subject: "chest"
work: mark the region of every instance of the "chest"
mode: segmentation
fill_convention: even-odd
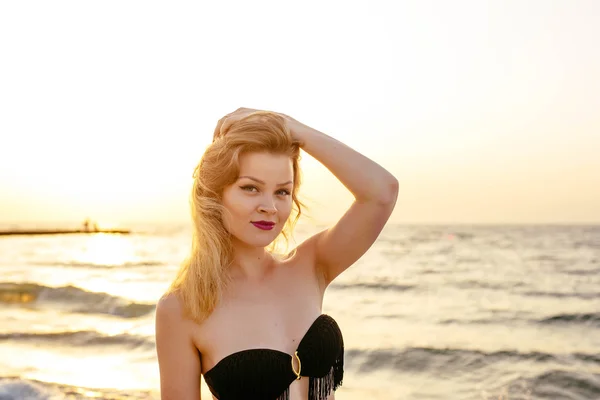
[[[202,370],[207,371],[226,356],[241,350],[262,348],[276,350],[292,355],[309,327],[321,313],[323,295],[320,291],[317,279],[300,271],[281,271],[281,274],[264,283],[234,286],[226,294],[223,301],[203,325],[197,336],[197,345],[202,355]]]

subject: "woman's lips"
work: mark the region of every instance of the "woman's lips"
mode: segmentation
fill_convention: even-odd
[[[263,222],[251,222],[254,226],[262,230],[270,230],[274,228],[275,223]]]

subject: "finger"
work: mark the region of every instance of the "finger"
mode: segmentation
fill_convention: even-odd
[[[213,141],[217,139],[221,134],[221,127],[226,118],[227,117],[224,117],[220,119],[218,121],[213,134]]]
[[[226,117],[220,127],[220,135],[224,135],[235,121],[235,118],[231,117]]]
[[[224,123],[227,119],[228,118],[237,112],[237,110],[232,112],[225,115],[225,116],[218,120],[217,124],[214,130],[213,137],[213,141],[222,135],[222,132],[226,132],[225,131],[222,127]]]
[[[235,122],[240,119],[255,112],[260,112],[260,110],[253,109],[241,107],[226,115],[218,121],[217,125],[215,128],[213,136],[213,141],[217,138],[223,136],[231,126]]]

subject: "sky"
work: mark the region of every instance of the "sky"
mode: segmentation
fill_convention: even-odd
[[[19,1],[0,4],[0,222],[78,221],[89,216],[103,224],[188,221],[192,172],[209,142],[217,119],[241,106],[282,112],[341,141],[390,170],[400,181],[399,197],[391,223],[600,223],[600,2],[592,0],[536,1],[302,1],[203,2],[109,1],[96,2],[70,1]],[[302,162],[304,182],[301,193],[313,221],[333,223],[351,203],[351,194],[316,160],[305,154]]]

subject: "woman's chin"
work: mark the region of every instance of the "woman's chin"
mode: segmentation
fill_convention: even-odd
[[[247,238],[243,242],[247,245],[253,247],[257,247],[264,248],[268,246],[274,242],[278,235],[279,234],[270,232],[267,234],[257,235],[253,237]]]

